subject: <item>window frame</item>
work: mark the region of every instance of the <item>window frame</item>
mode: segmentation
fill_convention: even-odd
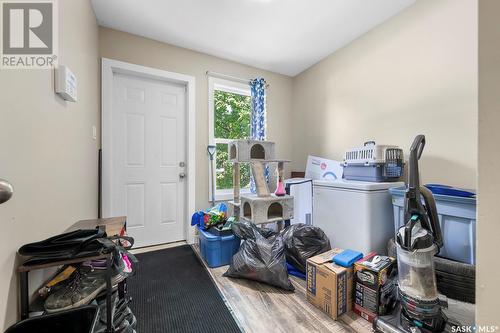
[[[228,144],[234,139],[215,138],[215,130],[214,126],[215,120],[215,111],[214,94],[215,90],[219,90],[240,95],[251,96],[251,89],[249,83],[245,83],[216,77],[208,76],[208,116],[209,130],[208,128],[209,137],[208,141],[209,145],[224,144]],[[227,201],[232,200],[234,194],[233,189],[217,189],[215,184],[215,201]],[[208,197],[210,202],[212,198],[212,183],[216,184],[216,152],[214,156],[214,160],[212,163],[212,167],[214,168],[213,177],[210,176],[210,166],[208,169],[209,186]],[[250,194],[250,189],[243,188],[239,190],[241,194]]]

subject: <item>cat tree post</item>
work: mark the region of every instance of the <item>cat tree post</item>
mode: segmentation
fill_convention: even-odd
[[[233,200],[235,204],[239,204],[240,202],[240,166],[238,162],[233,162],[233,196],[234,196]]]
[[[257,193],[258,197],[266,197],[270,196],[269,190],[267,184],[265,176],[265,168],[264,163],[260,162],[251,162],[251,167]]]

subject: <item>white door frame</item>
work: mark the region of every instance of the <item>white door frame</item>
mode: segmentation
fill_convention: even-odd
[[[187,136],[186,151],[187,161],[187,192],[184,218],[185,217],[184,225],[186,238],[187,243],[193,243],[195,239],[194,229],[191,227],[189,217],[195,210],[195,131],[195,77],[191,76],[133,64],[106,58],[102,58],[101,75],[101,147],[103,152],[111,150],[111,120],[113,92],[113,73],[127,74],[136,76],[181,84],[186,86],[187,98],[186,102],[187,108],[187,126],[186,130]],[[109,217],[111,213],[111,186],[110,182],[112,170],[112,166],[110,162],[103,158],[102,163],[102,209],[103,217]]]

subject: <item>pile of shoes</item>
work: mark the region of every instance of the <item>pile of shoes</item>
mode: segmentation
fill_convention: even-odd
[[[106,332],[107,322],[106,295],[108,295],[107,282],[108,273],[111,278],[112,306],[111,315],[114,332],[135,333],[136,319],[128,305],[130,301],[126,294],[126,278],[132,274],[136,268],[134,264],[137,263],[135,256],[127,251],[133,244],[133,239],[125,236],[117,236],[107,237],[105,233],[92,230],[78,230],[78,231],[56,236],[40,242],[28,244],[22,247],[19,252],[30,257],[26,262],[30,264],[48,263],[62,259],[77,258],[84,258],[90,255],[110,254],[111,260],[109,270],[107,259],[93,259],[65,266],[43,287],[39,291],[39,295],[43,301],[43,306],[46,313],[57,313],[88,305],[96,305],[99,309],[99,318],[95,332]]]
[[[113,307],[112,311],[113,315],[113,325],[116,333],[136,333],[137,320],[135,316],[129,307],[130,298],[126,297],[120,299],[116,291],[112,296],[112,301]],[[100,316],[95,328],[94,329],[94,333],[105,333],[107,325],[106,314],[106,301],[105,296],[96,300],[96,302],[100,310]]]
[[[51,237],[42,241],[23,245],[17,252],[24,257],[23,266],[49,265],[62,267],[56,275],[44,286],[39,291],[37,302],[41,300],[46,313],[59,315],[89,305],[100,309],[97,326],[103,326],[103,330],[94,332],[107,332],[107,319],[109,315],[113,322],[108,324],[114,332],[135,333],[136,319],[128,305],[130,301],[126,294],[126,278],[136,271],[135,263],[137,263],[135,256],[127,251],[133,246],[134,239],[123,234],[108,237],[106,233],[99,229],[80,229]],[[107,299],[112,296],[110,309],[106,308]],[[74,263],[69,265],[63,265],[67,261]],[[107,285],[110,280],[111,286]]]
[[[66,310],[89,304],[101,294],[106,292],[106,276],[107,272],[105,259],[86,261],[78,266],[72,266],[72,272],[69,277],[66,270],[54,278],[55,284],[50,282],[50,287],[44,288],[43,293],[48,295],[44,303],[45,310],[50,313]],[[117,288],[119,283],[123,281],[128,275],[132,273],[132,268],[129,261],[123,258],[129,258],[127,254],[125,257],[114,255],[111,274],[112,278],[111,281],[113,288]]]

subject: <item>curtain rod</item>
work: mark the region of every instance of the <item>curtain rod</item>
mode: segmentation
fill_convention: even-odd
[[[246,79],[228,75],[210,71],[206,71],[206,75],[209,76],[230,80],[238,82],[245,83],[249,84],[252,80],[253,79]],[[266,80],[266,87],[270,86],[269,85],[267,82]]]

